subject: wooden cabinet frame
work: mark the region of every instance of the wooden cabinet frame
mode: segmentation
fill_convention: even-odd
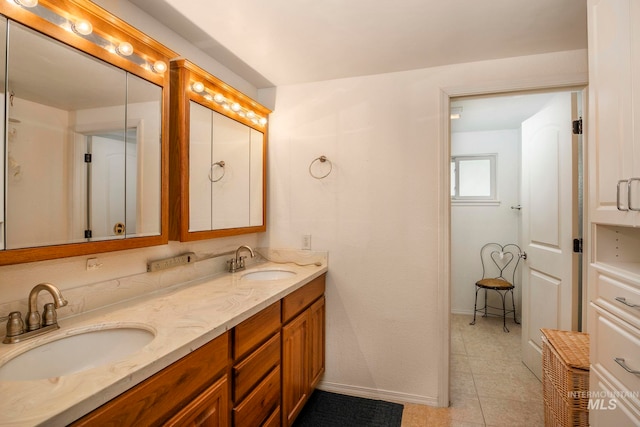
[[[265,119],[271,111],[204,70],[184,59],[171,61],[171,117],[170,126],[171,130],[170,165],[171,172],[170,187],[170,240],[191,241],[266,231],[266,162],[268,125],[257,123],[245,115],[236,114],[213,99],[213,93],[222,95],[227,103],[237,104],[242,110],[251,111]],[[262,225],[203,231],[189,232],[189,197],[190,193],[189,174],[190,127],[190,100],[263,133],[263,158],[262,168],[263,172],[262,189]],[[204,83],[206,90],[198,93],[192,89],[194,82]]]

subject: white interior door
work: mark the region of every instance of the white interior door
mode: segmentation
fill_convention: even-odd
[[[577,109],[575,96],[570,93],[559,93],[540,111],[522,124],[522,247],[527,255],[522,272],[522,360],[540,379],[542,370],[541,343],[541,328],[572,330],[577,326],[577,291],[576,280],[577,258],[573,253],[573,239],[577,222],[577,193],[574,189],[576,173],[574,169],[577,157],[577,141],[571,131],[571,123]]]

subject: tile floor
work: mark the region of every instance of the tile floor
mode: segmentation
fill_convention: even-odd
[[[434,426],[458,426],[462,427],[481,426],[522,426],[531,427],[544,425],[542,383],[522,364],[520,347],[521,327],[507,318],[507,323],[510,333],[503,332],[501,318],[477,318],[476,325],[469,325],[472,315],[453,315],[451,323],[452,330],[450,396],[451,404],[449,408],[438,408],[421,405],[405,404],[402,422],[402,427]]]

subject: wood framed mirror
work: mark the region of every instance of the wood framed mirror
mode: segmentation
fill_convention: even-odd
[[[0,81],[6,114],[3,118],[2,206],[0,221],[0,265],[28,262],[158,245],[168,243],[168,211],[169,63],[177,54],[90,2],[83,0],[40,0],[32,6],[12,1],[0,2],[1,56],[6,59]]]
[[[267,116],[271,111],[187,60],[181,59],[171,62],[171,174],[170,197],[171,213],[170,236],[171,240],[190,241],[266,231],[266,182]]]

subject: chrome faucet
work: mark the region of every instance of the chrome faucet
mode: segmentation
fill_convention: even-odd
[[[6,329],[6,336],[2,343],[16,343],[45,333],[59,328],[57,321],[57,314],[55,309],[66,306],[68,302],[62,295],[59,289],[50,283],[42,283],[37,285],[30,291],[29,298],[29,307],[26,316],[26,328],[20,312],[16,311],[9,314]],[[48,291],[53,298],[54,303],[45,303],[42,317],[37,310],[37,300],[39,292],[44,290]]]
[[[244,249],[249,251],[252,258],[255,256],[254,251],[250,247],[246,245],[242,245],[237,249],[235,253],[235,257],[227,261],[228,271],[232,273],[245,269],[245,262],[246,256],[239,256],[240,252]]]

